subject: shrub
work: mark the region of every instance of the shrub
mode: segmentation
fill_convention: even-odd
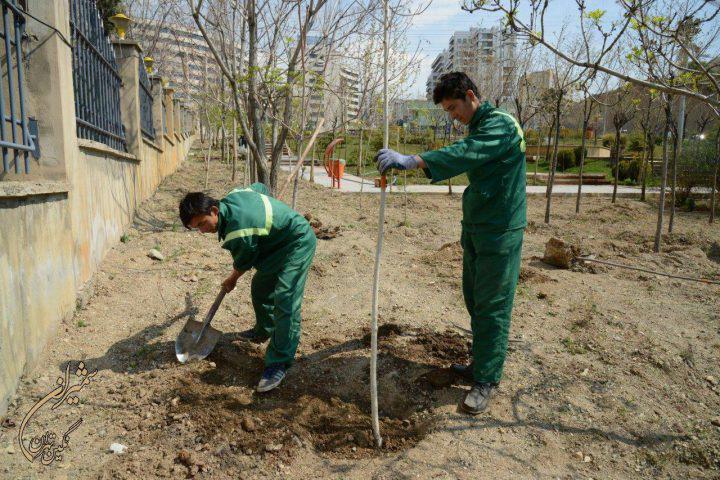
[[[557,157],[557,170],[562,172],[574,166],[575,162],[575,158],[573,152],[568,150],[563,150],[558,152]]]
[[[627,143],[627,150],[633,152],[642,152],[645,147],[645,142],[641,134],[631,134]]]
[[[641,169],[639,160],[635,159],[633,160],[621,160],[619,164],[618,175],[618,180],[621,181],[629,180],[632,182],[636,182],[639,177],[640,169]]]
[[[579,146],[573,149],[573,151],[575,166],[580,166],[582,148],[583,147]],[[587,159],[587,147],[585,150],[585,156]]]

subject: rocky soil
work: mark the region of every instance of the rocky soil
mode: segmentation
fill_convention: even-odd
[[[409,196],[405,222],[403,195],[389,197],[381,286],[379,382],[383,450],[374,449],[369,417],[369,323],[378,198],[337,193],[304,183],[300,188],[298,210],[310,215],[321,238],[307,286],[303,314],[303,334],[297,360],[280,390],[264,395],[253,392],[262,369],[263,347],[243,342],[236,333],[253,325],[248,275],[223,302],[212,325],[224,332],[216,350],[207,360],[180,366],[174,358],[173,340],[188,318],[202,319],[232,263],[213,236],[185,231],[177,217],[177,203],[185,192],[203,189],[205,176],[201,159],[192,159],[163,183],[155,196],[144,203],[128,233],[100,265],[89,301],[61,325],[34,368],[27,373],[0,428],[0,477],[9,479],[266,478],[564,478],[719,478],[720,470],[720,287],[595,264],[574,263],[570,269],[557,269],[541,261],[547,241],[555,236],[577,247],[577,253],[650,270],[720,280],[720,225],[708,226],[704,213],[677,213],[675,233],[665,236],[663,254],[652,254],[655,206],[630,200],[586,199],[582,215],[574,215],[574,199],[555,199],[552,225],[543,224],[544,198],[531,196],[520,283],[517,292],[505,378],[488,412],[473,418],[458,412],[457,405],[469,386],[448,371],[450,363],[468,361],[469,323],[461,295],[460,197],[441,195]],[[69,362],[71,383],[79,362],[95,375],[79,393],[78,405],[45,406],[29,422],[22,440],[54,431],[60,439],[71,424],[81,419],[61,457],[48,465],[24,459],[16,437],[25,414],[53,388]],[[227,167],[214,163],[210,172],[210,191],[218,197],[233,187]],[[113,442],[127,447],[123,454],[109,451]],[[164,260],[148,257],[155,248]]]

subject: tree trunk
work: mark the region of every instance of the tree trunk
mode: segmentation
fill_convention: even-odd
[[[265,158],[265,143],[263,127],[264,124],[261,117],[261,104],[257,89],[257,77],[258,73],[257,62],[258,41],[257,36],[257,10],[255,0],[248,0],[247,16],[248,38],[248,103],[247,107],[252,133],[252,138],[256,148],[253,153],[252,172],[252,181],[259,181],[267,186],[272,192],[274,187],[270,183],[270,174]]]
[[[586,137],[585,133],[588,127],[589,119],[584,119],[583,125],[581,145],[580,161],[579,170],[578,189],[576,201],[576,209],[575,207],[576,215],[580,213],[581,198],[582,192],[583,178],[583,174],[585,158]]]
[[[648,172],[648,165],[650,170],[651,174],[653,170],[654,150],[654,138],[649,133],[646,137],[647,145],[644,154],[641,173],[642,177],[641,182],[641,190],[640,201],[646,201],[646,192]]]
[[[663,160],[661,176],[661,186],[658,210],[658,216],[657,225],[654,243],[654,252],[659,254],[661,247],[664,215],[665,191],[667,184],[668,154],[667,139],[670,129],[671,117],[671,113],[669,104],[670,100],[668,98],[668,105],[665,107],[666,111],[666,121],[663,136]]]
[[[233,145],[232,152],[233,150],[232,167],[232,175],[231,179],[234,184],[236,178],[237,160],[238,153],[237,150],[237,120],[235,116],[233,116],[233,130],[232,139]]]
[[[675,212],[676,198],[677,176],[677,168],[678,146],[678,139],[677,135],[673,135],[673,142],[672,165],[671,188],[670,216],[668,226],[668,234],[673,232]]]
[[[552,132],[555,127],[555,117],[554,115],[547,135],[547,142],[545,159],[550,161],[552,164],[550,157],[550,150],[551,144]],[[534,184],[537,184],[537,179],[539,159],[539,154],[535,166],[534,180]]]
[[[555,138],[553,150],[551,170],[548,176],[548,183],[546,191],[546,208],[544,220],[546,224],[550,224],[552,196],[552,192],[557,162],[557,156],[559,143],[560,121],[560,110],[562,102],[562,95],[560,95],[556,105],[556,113],[554,122],[555,126]]]
[[[716,195],[718,187],[718,175],[720,167],[720,128],[718,128],[716,140],[715,165],[713,180],[713,185],[711,191],[710,207],[709,222],[711,225],[714,221],[715,216],[716,200]]]
[[[611,203],[615,204],[616,200],[619,176],[619,166],[621,154],[620,153],[621,147],[620,143],[621,135],[620,130],[620,126],[616,125],[615,150],[615,167],[614,176],[613,191]]]

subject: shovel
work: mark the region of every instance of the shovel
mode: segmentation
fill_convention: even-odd
[[[177,338],[175,344],[175,348],[176,356],[179,362],[185,363],[193,359],[202,359],[208,356],[213,350],[222,333],[209,325],[226,293],[223,287],[222,288],[202,323],[191,319],[187,321]]]

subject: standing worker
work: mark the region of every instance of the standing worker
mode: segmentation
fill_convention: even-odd
[[[469,126],[469,132],[466,138],[440,149],[415,155],[404,155],[389,149],[381,149],[377,155],[379,172],[383,173],[391,168],[404,170],[422,168],[434,184],[466,172],[470,184],[464,191],[462,205],[463,213],[461,243],[463,250],[463,293],[473,332],[472,353],[473,361],[468,365],[452,365],[453,370],[475,384],[459,406],[466,412],[474,415],[483,411],[501,378],[506,355],[512,308],[520,267],[523,236],[526,225],[526,177],[525,142],[521,127],[510,114],[485,102],[481,104],[476,86],[464,72],[453,72],[442,75],[433,92],[434,104],[440,104],[452,119]]]
[[[293,362],[300,338],[301,324],[301,307],[306,279],[316,249],[316,237],[307,220],[284,203],[269,196],[269,191],[261,182],[244,189],[234,189],[219,201],[201,192],[188,193],[179,204],[180,218],[187,229],[198,229],[202,233],[217,233],[223,248],[230,251],[233,259],[233,272],[221,283],[226,292],[232,291],[240,277],[253,267],[257,270],[251,282],[251,296],[256,318],[255,327],[241,333],[241,337],[258,344],[270,339],[265,356],[265,368],[257,388],[258,392],[266,392],[275,388],[283,381],[287,370]]]

